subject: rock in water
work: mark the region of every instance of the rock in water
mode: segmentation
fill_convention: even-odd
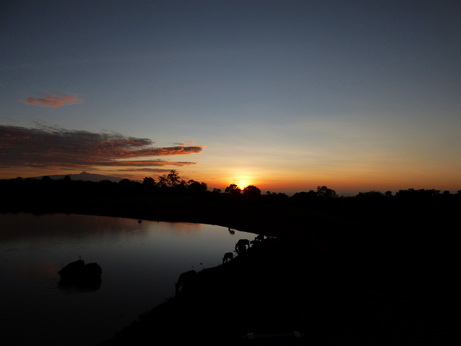
[[[90,263],[85,265],[85,262],[80,259],[76,261],[68,264],[59,271],[60,278],[59,287],[63,289],[76,289],[80,291],[90,291],[99,289],[101,282],[101,278],[102,270],[100,266],[96,263]]]

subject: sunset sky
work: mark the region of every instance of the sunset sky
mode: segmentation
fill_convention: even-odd
[[[292,193],[325,185],[341,194],[375,190],[382,191],[412,188],[432,188],[455,191],[461,190],[461,2],[452,0],[416,1],[388,0],[382,1],[212,0],[40,1],[5,0],[0,5],[0,178],[9,178],[87,172],[137,179],[160,176],[175,168],[182,178],[206,182],[209,188],[224,188],[234,182],[242,187],[251,183],[264,191]]]

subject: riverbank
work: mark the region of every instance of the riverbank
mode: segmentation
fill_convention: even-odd
[[[385,244],[369,244],[366,248],[360,243],[330,238],[327,243],[321,239],[312,239],[308,242],[285,239],[269,239],[221,266],[202,270],[193,283],[168,301],[143,314],[140,319],[103,344],[104,346],[157,344],[246,345],[278,344],[341,345],[357,344],[372,345],[427,345],[431,344],[444,345],[450,344],[455,339],[460,321],[455,313],[461,306],[461,301],[458,294],[460,287],[452,273],[456,271],[456,263],[446,262],[447,258],[436,258],[419,251],[399,251],[397,246],[391,249]],[[293,335],[293,331],[302,334],[302,338],[245,339],[249,332],[259,335]]]

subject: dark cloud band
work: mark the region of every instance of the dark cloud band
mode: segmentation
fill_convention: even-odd
[[[113,167],[156,167],[193,165],[195,162],[175,162],[146,158],[156,156],[169,156],[195,154],[203,151],[203,146],[190,146],[154,147],[152,140],[145,138],[128,137],[115,133],[96,133],[85,131],[67,130],[59,128],[28,128],[12,126],[0,126],[0,168],[22,167],[73,168],[106,166]]]

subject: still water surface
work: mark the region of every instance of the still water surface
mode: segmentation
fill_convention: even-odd
[[[201,224],[143,221],[121,218],[64,214],[55,214],[36,216],[29,214],[0,214],[0,339],[3,345],[94,345],[110,337],[137,318],[139,314],[152,308],[174,294],[174,284],[180,273],[192,269],[199,270],[221,264],[223,253],[232,251],[239,238],[254,239],[254,234],[234,231],[218,226]],[[68,263],[79,259],[79,255],[87,263],[96,262],[103,268],[102,283],[98,290],[84,293],[73,290],[60,290],[58,271]]]

